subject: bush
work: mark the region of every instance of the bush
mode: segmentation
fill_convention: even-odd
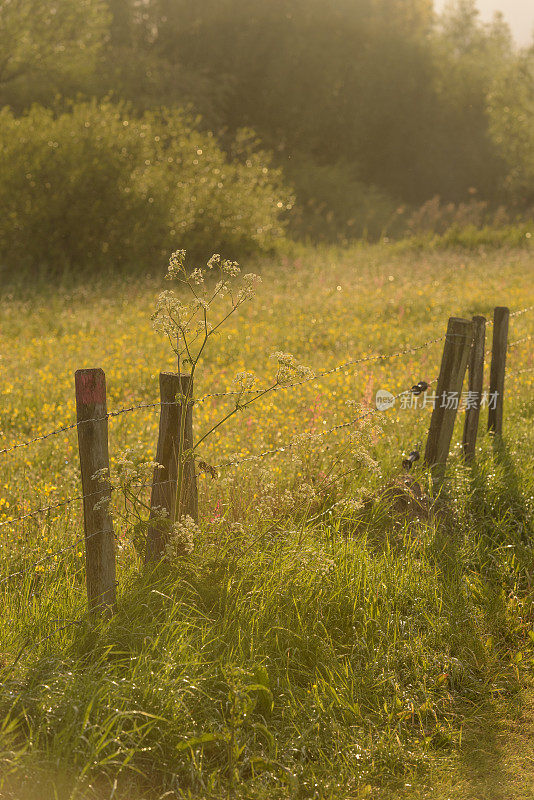
[[[85,269],[111,262],[115,264],[134,262],[151,265],[165,259],[170,250],[187,246],[188,251],[201,252],[227,248],[232,252],[269,249],[283,232],[281,214],[292,202],[278,170],[271,168],[268,154],[260,150],[250,132],[239,132],[233,150],[234,161],[225,154],[212,134],[198,131],[195,120],[178,110],[145,113],[140,119],[132,116],[125,105],[92,102],[77,104],[58,115],[38,105],[18,119],[8,108],[0,111],[0,260],[8,267],[21,266]]]
[[[287,167],[288,175],[295,187],[298,205],[290,219],[290,232],[297,238],[319,242],[337,242],[346,244],[357,239],[375,241],[390,231],[398,216],[396,203],[376,187],[366,185],[357,177],[357,169],[351,164],[342,161],[335,165],[318,164],[307,157],[292,158]]]

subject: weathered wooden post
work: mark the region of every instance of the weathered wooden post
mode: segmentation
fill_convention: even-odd
[[[468,401],[465,416],[463,439],[463,450],[465,459],[469,461],[473,459],[475,454],[482,397],[484,368],[486,319],[482,316],[473,316],[473,338],[468,367],[469,380],[468,385]]]
[[[170,373],[160,373],[160,389],[161,409],[156,461],[160,468],[156,467],[154,471],[150,505],[151,512],[146,544],[145,563],[152,563],[160,560],[164,552],[170,521],[188,516],[198,523],[198,496],[194,460],[188,453],[193,447],[192,384],[190,375]],[[180,498],[176,496],[181,463],[182,475]]]
[[[105,614],[112,613],[116,607],[116,568],[113,526],[109,504],[111,497],[109,477],[108,428],[105,373],[100,369],[83,369],[75,372],[75,382],[79,450],[84,504],[84,518],[87,592],[90,611]]]
[[[492,357],[490,375],[488,430],[497,436],[502,436],[503,419],[505,375],[507,351],[508,332],[510,312],[507,307],[495,307],[494,312],[493,339],[492,348]]]
[[[472,321],[453,317],[449,319],[436,393],[436,402],[432,413],[425,453],[425,462],[432,467],[435,478],[439,481],[443,476],[447,460],[460,398],[472,340],[473,330]]]

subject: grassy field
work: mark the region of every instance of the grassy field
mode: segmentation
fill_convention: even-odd
[[[534,311],[512,317],[508,366],[504,440],[496,445],[485,435],[485,412],[475,467],[467,469],[460,460],[461,419],[457,426],[446,489],[435,504],[392,494],[404,454],[425,441],[431,409],[395,407],[328,434],[328,430],[371,410],[378,388],[397,393],[437,376],[448,316],[491,315],[494,305],[508,305],[513,312],[534,304],[534,257],[531,249],[416,253],[391,247],[365,247],[348,250],[301,250],[276,260],[242,266],[263,276],[257,294],[220,332],[196,377],[195,396],[232,390],[235,373],[252,370],[263,384],[274,375],[273,351],[289,352],[317,373],[343,368],[297,387],[277,391],[231,418],[198,452],[209,465],[274,449],[280,452],[199,477],[201,520],[190,552],[148,577],[141,567],[139,540],[146,514],[119,491],[113,494],[119,577],[119,611],[111,621],[94,626],[85,618],[84,546],[71,546],[84,533],[79,501],[13,524],[12,519],[81,494],[75,428],[0,455],[0,514],[1,574],[0,797],[17,800],[143,798],[292,798],[437,797],[459,797],[508,798],[472,784],[481,732],[495,731],[484,752],[499,747],[499,731],[527,714],[521,704],[534,664],[534,458],[532,444],[534,365]],[[3,285],[0,309],[0,450],[70,424],[75,420],[74,370],[100,366],[107,372],[108,411],[158,401],[158,372],[174,369],[175,357],[167,342],[152,330],[150,319],[164,277],[101,277],[88,284],[15,281]],[[109,420],[112,482],[127,474],[149,481],[156,450],[158,407],[133,410]],[[232,408],[232,396],[208,398],[194,407],[195,429],[200,436]],[[416,472],[424,493],[430,492],[428,474]],[[534,797],[527,784],[509,797]],[[526,727],[519,740],[530,741]]]

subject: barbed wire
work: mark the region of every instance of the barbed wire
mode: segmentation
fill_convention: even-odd
[[[523,308],[523,309],[516,311],[510,314],[510,318],[514,318],[518,316],[522,315],[530,311],[534,310],[534,305],[531,305],[531,306]]]
[[[83,501],[89,497],[103,494],[104,490],[99,490],[83,495],[79,495],[50,505],[39,508],[20,516],[0,522],[0,527],[11,526],[18,522],[30,519],[43,513],[61,508],[79,501]],[[249,461],[253,461],[284,452],[296,446],[296,441],[287,445],[263,451],[257,454],[229,460],[218,465],[209,466],[209,470],[214,471],[238,465]],[[339,424],[317,434],[314,434],[315,438],[320,438],[342,429],[347,428],[381,410],[375,408],[344,423]],[[413,387],[394,396],[395,401],[404,395],[409,394],[413,391]],[[524,374],[532,369],[531,367],[508,374],[515,375]],[[128,409],[110,413],[115,416],[128,410],[132,410],[142,406],[134,406]],[[329,374],[344,367],[341,365],[320,375]],[[151,487],[152,483],[136,485],[136,488],[146,488]],[[107,490],[110,494],[121,488],[111,486]],[[513,345],[527,340],[533,337],[528,336],[511,344]],[[163,403],[154,403],[152,404],[143,404],[143,407],[154,407]],[[427,384],[430,386],[437,381],[437,378]],[[416,349],[420,349],[430,343],[426,343]],[[440,341],[447,337],[442,337],[434,341]],[[165,405],[174,405],[177,403],[165,403]],[[399,351],[396,355],[406,351]],[[159,482],[160,485],[165,482]]]
[[[533,366],[527,367],[520,370],[513,371],[508,373],[509,377],[515,377],[518,375],[520,375],[530,371],[534,370],[534,364]]]
[[[510,319],[517,317],[534,310],[534,305],[527,307],[510,313],[509,316]],[[487,320],[486,325],[490,326],[494,324],[493,318]]]
[[[335,373],[352,366],[367,362],[393,359],[404,355],[413,353],[447,339],[447,334],[414,347],[409,347],[391,354],[376,354],[354,359],[297,382],[273,387],[273,391],[294,388]],[[94,420],[85,420],[62,427],[43,435],[1,450],[0,455],[12,451],[72,430],[85,422],[103,421],[137,410],[180,404],[181,399],[171,403],[155,402],[138,404],[116,410]],[[109,531],[109,527],[77,539],[64,547],[49,553],[0,579],[0,586],[16,577],[35,572],[36,567],[51,560],[55,560],[92,538]],[[11,525],[92,497],[109,495],[121,488],[112,486],[89,493],[76,496],[39,508],[15,518],[0,522],[0,527]],[[242,457],[228,460],[211,469],[218,470],[265,458],[291,450],[299,444],[299,440],[293,440],[287,444]],[[311,439],[320,439],[337,432],[351,427],[375,414],[384,410],[372,407],[367,412],[314,434],[307,432]],[[69,621],[33,644],[41,644],[71,626],[82,624],[87,617],[87,613],[79,619]],[[195,402],[200,403],[210,398],[215,397],[256,393],[262,389],[252,389],[245,392],[239,390],[215,393],[206,395]],[[508,344],[510,348],[532,339],[530,334]],[[414,392],[415,386],[391,397],[393,401]],[[533,310],[534,305],[512,313],[510,317],[516,317]],[[534,370],[534,366],[510,372],[512,377]],[[311,518],[311,523],[344,501],[340,501],[329,509]],[[152,487],[152,483],[136,484],[136,488]],[[22,649],[15,662],[16,663],[29,645],[29,642]],[[427,384],[427,388],[437,382],[436,378]],[[171,483],[173,481],[163,481],[158,484]]]
[[[266,450],[256,455],[246,456],[242,458],[232,459],[215,466],[211,468],[216,470],[238,465],[248,461],[252,461],[280,453],[284,452],[296,446],[299,442],[293,442],[285,446]],[[332,427],[317,434],[311,435],[315,438],[319,438],[348,427],[382,410],[374,407],[364,414],[357,417],[347,422]],[[392,399],[397,400],[403,396],[408,395],[413,392],[413,388],[405,390],[394,396]],[[510,373],[512,376],[521,374],[533,370],[533,366],[528,368]],[[438,382],[437,377],[426,385],[429,387]]]
[[[18,576],[26,574],[29,571],[34,571],[36,567],[49,560],[58,558],[58,557],[95,537],[107,532],[109,532],[109,529],[103,529],[86,536],[80,537],[70,544],[59,550],[51,552],[27,565],[22,569],[12,572],[0,579],[0,585],[2,585],[11,579]]]
[[[509,319],[517,317],[529,312],[529,311],[534,310],[534,306],[529,306],[511,313],[510,312]],[[491,318],[486,320],[486,326],[488,327],[494,325],[494,320]],[[490,312],[486,312],[489,314]]]
[[[273,385],[271,391],[277,391],[288,390],[323,378],[353,366],[374,361],[390,360],[414,353],[443,341],[452,336],[462,336],[458,334],[446,334],[415,346],[411,346],[389,354],[382,353],[365,356],[344,362],[330,369],[322,371],[302,380],[287,384]],[[145,402],[125,407],[109,412],[101,417],[78,421],[58,428],[25,441],[0,449],[0,456],[76,429],[82,425],[91,422],[97,422],[109,420],[138,410],[153,409],[168,405],[175,405],[180,404],[180,400],[173,402],[165,402],[159,401]],[[257,394],[271,387],[258,387],[246,390],[231,390],[207,394],[195,400],[194,404],[200,404],[209,399],[230,396]],[[515,317],[534,309],[534,305],[512,313],[510,317]],[[519,340],[509,346],[513,346],[525,340]],[[492,325],[493,321],[489,320],[487,324]]]
[[[46,512],[60,508],[78,501],[83,501],[91,496],[102,495],[104,491],[108,491],[110,495],[121,488],[112,486],[105,490],[101,490],[83,495],[79,495],[50,505],[41,507],[18,517],[0,522],[0,527],[11,526],[17,522],[32,518]],[[256,454],[234,459],[209,467],[210,471],[214,471],[242,464],[249,461],[253,461],[281,453],[296,446],[297,442],[292,442],[287,445],[269,449]],[[315,438],[319,438],[349,427],[382,410],[377,408],[373,408],[368,411],[344,423],[339,424],[317,434],[311,434]],[[412,393],[413,387],[398,394],[391,399],[396,400],[405,395]],[[135,488],[146,488],[151,487],[153,483],[137,484]],[[531,369],[527,368],[510,374],[521,374]],[[437,378],[427,383],[428,388],[437,382]],[[157,482],[161,485],[168,482]]]
[[[213,471],[239,465],[248,461],[253,461],[281,453],[291,449],[298,445],[299,441],[293,441],[286,445],[280,447],[269,449],[254,455],[246,456],[242,458],[228,460],[212,467]],[[348,428],[354,425],[358,422],[384,410],[377,408],[373,408],[368,411],[346,422],[334,426],[317,434],[310,434],[311,438],[318,439],[340,430]],[[391,400],[396,400],[405,395],[412,393],[414,387],[403,391],[396,395],[392,396]],[[437,383],[437,378],[427,383],[427,387]]]
[[[165,405],[174,405],[177,403],[169,403],[155,402],[147,403],[143,403],[123,408],[108,413],[101,417],[79,421],[59,428],[42,435],[0,450],[0,455],[8,453],[13,451],[64,433],[77,428],[89,422],[96,422],[105,421],[123,414],[142,409],[155,408]]]
[[[73,542],[58,550],[53,551],[40,558],[0,579],[0,586],[13,578],[35,571],[36,567],[50,560],[56,560],[61,556],[93,538],[111,530],[107,528],[78,538]],[[83,501],[89,497],[102,496],[106,491],[110,495],[123,487],[110,486],[84,495],[79,495],[47,506],[41,507],[23,515],[0,523],[0,526],[12,525],[17,522],[32,518],[42,513],[60,508],[78,501]],[[240,465],[247,462],[255,461],[291,450],[300,443],[297,439],[285,445],[265,450],[259,453],[228,460],[210,469],[219,470]],[[316,434],[310,433],[310,439],[319,439],[336,432],[351,427],[357,423],[384,410],[377,408],[371,408],[366,412],[357,416],[350,420],[333,426]],[[404,390],[393,396],[392,401],[415,392],[413,391],[418,388],[413,386],[409,389]],[[525,373],[534,370],[534,366],[509,372],[510,377],[514,377]],[[154,485],[150,483],[135,484],[135,488],[148,488]],[[438,379],[436,378],[426,384],[427,388],[436,383]],[[173,483],[172,480],[157,482],[160,486],[167,483]],[[529,336],[512,344],[517,344],[533,337]],[[117,538],[113,531],[114,538]]]
[[[112,487],[105,490],[101,490],[83,495],[76,496],[50,505],[41,507],[21,516],[0,522],[0,527],[11,525],[17,522],[26,520],[55,509],[60,508],[81,500],[84,500],[89,497],[99,495],[103,495],[105,491],[113,492],[115,489]]]
[[[151,402],[145,402],[111,411],[101,417],[76,422],[53,430],[25,441],[0,449],[0,455],[6,454],[16,450],[70,431],[90,422],[102,422],[137,410],[152,409],[166,406],[182,404],[180,399],[174,402],[155,401]],[[285,390],[299,386],[362,363],[381,360],[389,360],[420,351],[434,344],[445,340],[450,334],[436,338],[415,346],[406,348],[390,354],[375,354],[348,361],[328,370],[323,371],[303,380],[288,384],[283,384],[272,386],[273,391]],[[208,394],[194,400],[194,404],[199,404],[211,398],[249,394],[253,394],[264,391],[266,387],[256,387],[258,388],[243,391],[238,389]],[[455,336],[459,334],[451,334]]]
[[[75,625],[79,625],[86,621],[92,612],[89,609],[80,619],[72,620],[57,628],[53,632],[46,636],[34,642],[30,642],[28,646],[35,647],[50,639],[55,635],[60,632]]]
[[[363,357],[345,362],[333,368],[312,375],[300,381],[292,383],[276,385],[272,387],[272,391],[277,391],[284,390],[300,386],[309,383],[340,371],[350,366],[354,366],[362,363],[380,360],[390,360],[408,354],[414,353],[426,348],[436,343],[441,342],[454,337],[463,338],[463,334],[447,334],[445,335],[428,341],[420,345],[404,349],[391,354],[377,354]],[[195,401],[196,404],[210,398],[215,397],[261,393],[269,389],[270,387],[260,386],[253,389],[245,390],[235,390],[224,392],[210,394],[206,395]]]
[[[533,335],[529,334],[517,340],[511,341],[508,345],[508,349],[523,343],[531,340]]]
[[[18,443],[9,447],[1,449],[0,454],[6,454],[20,448],[26,447],[34,443],[45,440],[78,427],[79,423],[73,423],[73,424],[53,430],[45,434],[31,439],[21,443]]]
[[[123,490],[123,486],[111,486],[89,493],[72,497],[56,503],[40,507],[26,514],[0,522],[0,527],[11,526],[18,522],[26,520],[55,509],[67,506],[78,501],[84,501],[85,499],[99,495],[103,500],[107,500],[106,493],[110,495],[115,492]],[[135,488],[152,488],[153,482],[129,485]],[[158,481],[157,485],[160,486],[175,482],[172,479],[165,481]]]
[[[448,338],[451,334],[431,340],[414,347],[409,347],[391,354],[379,354],[371,356],[367,356],[349,361],[293,384],[274,386],[273,390],[292,388],[334,373],[351,366],[373,360],[387,360],[418,351]],[[100,418],[89,420],[80,421],[8,448],[0,450],[0,454],[44,440],[50,437],[78,427],[84,422],[106,420],[139,409],[154,408],[166,405],[176,405],[182,401],[178,400],[174,402],[156,402],[134,405],[113,411]],[[0,527],[10,526],[16,523],[88,498],[92,496],[102,495],[104,490],[98,490],[88,494],[76,496],[50,505],[44,506],[17,517],[0,522]],[[285,447],[272,448],[256,455],[247,456],[239,459],[233,459],[211,468],[215,470],[220,469],[283,452],[296,445],[292,444]],[[378,409],[373,409],[348,422],[337,425],[316,435],[321,437],[348,427],[378,411]],[[194,402],[200,402],[211,397],[240,394],[245,392],[235,391],[207,395]],[[509,344],[510,348],[533,338],[530,334]],[[511,316],[517,316],[534,308],[534,305],[516,312]],[[400,393],[394,399],[410,393],[411,389]],[[109,487],[109,493],[116,491],[116,487]],[[528,368],[514,374],[521,374],[530,370]],[[246,393],[261,391],[257,389]]]
[[[106,492],[110,495],[122,487],[116,487],[110,486],[90,493],[75,496],[59,502],[45,506],[40,507],[30,512],[8,520],[0,522],[0,527],[12,526],[16,523],[32,518],[44,513],[61,508],[76,502],[83,501],[90,497],[101,496],[103,500]],[[233,460],[211,468],[215,470],[238,463],[249,460],[254,460],[278,453],[291,448],[295,444],[285,447],[272,449],[256,455],[248,456],[237,461]],[[379,411],[381,409],[375,408],[349,421],[335,426],[316,435],[316,438],[322,437],[342,429],[349,427],[359,421]],[[405,394],[409,394],[413,390],[413,386],[412,389],[406,390],[393,397],[396,400]],[[136,485],[136,488],[146,488],[153,485],[151,483]],[[158,482],[159,485],[171,482],[170,480],[165,482]],[[427,384],[428,386],[432,385],[433,381]]]

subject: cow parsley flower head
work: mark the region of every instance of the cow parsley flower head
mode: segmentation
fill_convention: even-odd
[[[276,377],[277,384],[282,386],[291,384],[296,381],[309,379],[314,377],[314,373],[309,367],[299,364],[292,354],[278,351],[270,356],[278,362],[278,367]]]
[[[234,383],[238,385],[239,389],[244,392],[252,389],[256,380],[256,376],[251,372],[243,371],[237,373],[234,378]]]
[[[195,539],[197,538],[200,530],[198,526],[190,516],[185,516],[173,525],[165,548],[165,555],[168,560],[172,561],[189,554],[193,551]]]
[[[222,272],[231,277],[237,277],[240,273],[240,268],[237,261],[224,260],[221,266]]]
[[[197,285],[201,285],[204,281],[204,274],[202,270],[198,268],[196,268],[190,275],[190,280],[191,280]]]
[[[174,252],[171,255],[167,272],[166,279],[170,280],[174,280],[185,276],[185,263],[186,251],[182,249]]]
[[[185,327],[190,319],[194,310],[193,304],[184,304],[171,289],[163,292],[158,296],[155,310],[152,316],[152,322],[155,330],[169,335],[175,332],[177,327]],[[195,301],[194,305],[198,306],[198,301]]]

